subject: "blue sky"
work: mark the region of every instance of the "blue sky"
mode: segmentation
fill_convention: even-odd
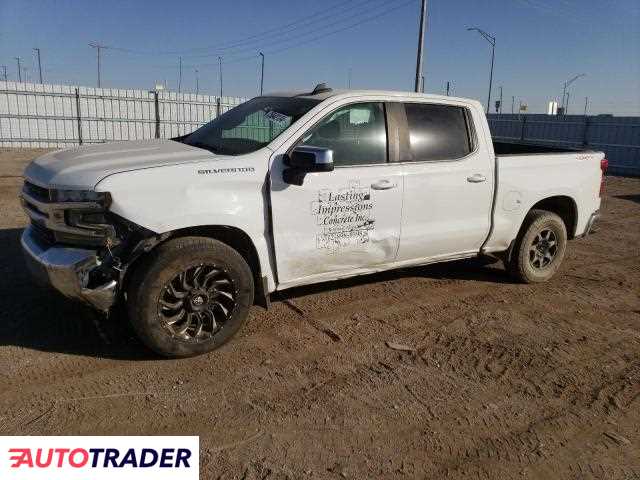
[[[111,0],[0,0],[0,65],[7,65],[9,79],[16,79],[16,56],[21,56],[30,81],[38,78],[33,47],[41,47],[45,83],[96,85],[96,52],[87,45],[93,41],[131,51],[104,50],[102,66],[102,84],[107,87],[150,88],[157,82],[166,81],[170,89],[177,89],[178,55],[183,55],[183,91],[195,91],[195,68],[199,70],[200,92],[218,93],[217,55],[223,54],[224,95],[252,96],[257,93],[259,69],[258,50],[266,52],[265,91],[309,87],[322,80],[336,87],[346,87],[350,68],[353,87],[411,90],[413,86],[419,7],[419,0],[294,0],[181,0],[129,1]],[[494,98],[498,95],[498,86],[503,85],[504,111],[511,111],[511,97],[528,104],[530,112],[545,112],[547,101],[561,95],[563,82],[575,74],[587,73],[571,87],[570,113],[583,113],[585,97],[590,97],[590,113],[640,114],[640,0],[429,0],[429,15],[425,46],[426,92],[442,93],[447,80],[451,81],[453,94],[486,100],[491,47],[475,32],[466,32],[466,26],[478,26],[497,37]]]

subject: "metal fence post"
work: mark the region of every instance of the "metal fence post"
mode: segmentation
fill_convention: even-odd
[[[155,138],[158,139],[160,138],[160,121],[159,100],[159,95],[157,90],[153,92],[154,94],[155,116]]]
[[[216,116],[220,116],[221,114],[221,98],[219,97],[217,97],[216,102]]]
[[[527,120],[527,116],[525,115],[523,116],[522,116],[521,135],[521,136],[520,140],[523,141],[525,140],[525,129]]]
[[[75,88],[76,110],[77,125],[78,133],[78,137],[79,145],[83,145],[82,134],[81,114],[80,107],[80,99],[79,88]]]

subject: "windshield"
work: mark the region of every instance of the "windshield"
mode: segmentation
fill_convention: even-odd
[[[317,100],[289,97],[256,97],[226,112],[188,135],[177,140],[189,145],[206,149],[218,154],[227,155],[240,155],[253,152],[267,145],[293,123],[321,101]]]

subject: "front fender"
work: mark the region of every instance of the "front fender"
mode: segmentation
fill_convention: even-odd
[[[247,156],[231,157],[227,160],[178,165],[124,172],[108,176],[96,185],[96,191],[110,191],[112,200],[110,211],[132,222],[158,234],[189,228],[209,226],[225,226],[237,228],[246,233],[253,242],[257,252],[262,272],[273,282],[268,235],[268,223],[267,196],[265,179],[268,156],[252,154]]]

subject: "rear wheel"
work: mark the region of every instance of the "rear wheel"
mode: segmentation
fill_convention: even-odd
[[[143,342],[157,353],[170,357],[183,357],[201,354],[219,347],[231,338],[244,324],[253,300],[254,287],[252,273],[244,258],[235,250],[223,243],[213,239],[194,237],[185,237],[170,241],[158,247],[134,273],[129,284],[127,303],[129,316],[134,329]]]
[[[566,251],[567,239],[567,233],[565,224],[557,214],[543,210],[532,210],[527,216],[522,229],[517,238],[510,258],[507,262],[507,267],[510,272],[517,280],[527,283],[543,282],[548,280],[556,273],[562,262]]]

